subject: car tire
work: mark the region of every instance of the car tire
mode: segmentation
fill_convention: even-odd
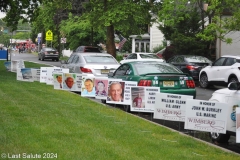
[[[236,77],[232,77],[230,78],[228,83],[235,82],[239,82],[237,78]]]
[[[212,133],[209,133],[210,137],[213,142],[223,143],[227,143],[228,142],[230,138],[230,134],[223,134],[214,132],[210,132]]]
[[[207,75],[204,73],[200,75],[199,83],[202,89],[203,88],[208,88],[210,86]]]
[[[59,61],[59,59],[56,59],[56,61]]]

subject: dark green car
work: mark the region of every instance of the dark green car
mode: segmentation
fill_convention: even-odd
[[[177,94],[188,95],[193,96],[195,99],[196,95],[195,83],[193,79],[193,78],[186,73],[184,73],[176,67],[170,64],[164,62],[144,61],[134,61],[136,62],[131,62],[122,64],[122,65],[116,69],[114,73],[110,72],[108,75],[108,78],[122,79],[124,81],[136,81],[138,82],[138,86],[149,86],[160,87],[160,92],[165,93]]]

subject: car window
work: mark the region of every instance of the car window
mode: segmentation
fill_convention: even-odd
[[[68,64],[72,63],[73,58],[74,60],[75,55],[71,55],[69,59],[67,61]]]
[[[185,59],[187,62],[198,63],[211,63],[211,62],[208,58],[201,56],[186,56]]]
[[[176,58],[175,61],[175,62],[180,63],[186,62],[184,61],[184,57],[182,56],[180,56]]]
[[[236,64],[236,59],[234,58],[227,58],[226,62],[225,62],[224,66],[230,66],[234,64],[235,62]]]
[[[95,55],[91,56],[93,55],[89,55],[87,56],[83,56],[83,57],[87,64],[88,63],[112,63],[117,64],[117,61],[113,58],[115,57],[109,56],[97,56]]]
[[[135,54],[131,54],[125,59],[137,59],[137,55]]]
[[[175,62],[176,57],[170,57],[172,58],[168,59],[168,63]]]
[[[223,66],[223,64],[226,59],[226,57],[222,57],[220,58],[214,62],[213,66]]]
[[[74,56],[72,62],[70,63],[78,63],[79,59],[79,56],[75,55],[77,56]]]
[[[44,48],[45,51],[55,51],[55,49],[51,48]]]
[[[101,51],[97,48],[86,47],[84,50],[84,52],[99,52]]]
[[[139,75],[143,74],[152,73],[182,73],[182,71],[181,71],[177,68],[170,64],[164,63],[166,64],[162,63],[157,63],[159,64],[153,63],[136,63],[138,64],[134,64],[134,67]],[[147,66],[149,67],[146,67]]]
[[[83,50],[83,46],[79,46],[76,50],[76,52],[82,52]]]
[[[124,64],[118,68],[115,72],[114,75],[117,76],[122,75],[129,74],[129,72],[130,66],[128,64]]]
[[[240,59],[236,59],[236,62],[239,63],[240,63]]]
[[[143,59],[160,59],[157,55],[153,54],[140,54],[140,57]]]

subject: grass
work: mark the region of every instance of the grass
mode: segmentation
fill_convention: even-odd
[[[70,160],[149,160],[175,160],[173,159],[182,160],[190,159],[199,160],[213,160],[239,159],[239,155],[221,150],[205,143],[196,140],[155,124],[126,113],[116,108],[111,108],[75,94],[67,91],[58,90],[54,90],[52,86],[37,82],[24,82],[16,80],[16,73],[6,71],[3,64],[4,62],[0,60],[0,154],[19,155],[22,157],[17,159],[23,159],[23,154],[38,154],[43,158],[43,153],[52,153],[57,154],[57,159]],[[28,62],[25,62],[25,68],[32,67],[37,68],[41,65]]]

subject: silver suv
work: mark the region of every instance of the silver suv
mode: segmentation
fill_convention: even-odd
[[[240,56],[236,56],[227,55],[223,56],[218,59],[211,65],[204,68],[200,71],[199,78],[200,86],[203,88],[207,88],[211,86],[212,85],[226,85],[230,83],[231,82],[240,82]]]

